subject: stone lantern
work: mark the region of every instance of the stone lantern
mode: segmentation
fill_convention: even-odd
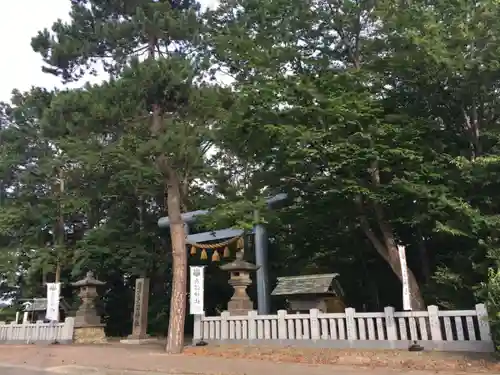
[[[104,324],[101,323],[101,318],[97,313],[95,305],[95,301],[98,296],[97,287],[100,286],[105,285],[105,283],[94,278],[93,272],[89,271],[84,279],[78,281],[71,284],[74,288],[79,288],[79,296],[81,300],[81,304],[78,309],[75,318],[75,343],[105,343],[106,341],[104,330]]]
[[[231,299],[228,303],[228,312],[232,315],[247,315],[249,311],[255,310],[253,304],[246,291],[247,287],[253,283],[250,277],[250,272],[256,271],[259,267],[251,263],[244,261],[243,258],[244,252],[241,250],[236,253],[236,259],[232,262],[219,267],[224,271],[228,271],[230,274],[229,284],[234,288],[234,293]]]

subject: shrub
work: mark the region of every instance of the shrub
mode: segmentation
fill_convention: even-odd
[[[486,300],[486,304],[488,311],[492,335],[493,340],[497,349],[500,350],[500,270],[490,268],[488,272],[488,279],[486,283],[483,283],[479,294]]]

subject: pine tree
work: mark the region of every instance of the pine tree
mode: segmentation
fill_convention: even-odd
[[[136,137],[147,129],[148,138],[139,148],[151,152],[166,198],[166,209],[171,222],[170,229],[173,259],[173,277],[170,321],[167,342],[167,352],[176,353],[182,351],[186,300],[187,262],[184,229],[181,213],[191,180],[193,168],[197,168],[202,160],[206,141],[206,121],[211,115],[205,106],[211,95],[210,88],[195,88],[195,73],[188,58],[191,43],[196,36],[198,25],[197,15],[198,5],[189,1],[146,1],[114,3],[95,1],[72,1],[71,23],[67,24],[57,23],[53,26],[54,34],[44,29],[32,42],[33,49],[42,55],[46,64],[43,70],[61,76],[65,81],[76,80],[98,60],[103,62],[105,69],[117,79],[105,87],[107,99],[119,101],[115,107],[119,113],[114,120],[123,123],[134,124],[134,131],[129,127],[124,131]],[[150,122],[147,128],[142,127],[143,122]]]

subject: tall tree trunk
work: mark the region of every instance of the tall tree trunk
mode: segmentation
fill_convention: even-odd
[[[159,154],[156,160],[157,167],[164,177],[165,189],[167,197],[166,201],[168,217],[169,216],[173,264],[172,279],[172,291],[170,305],[170,312],[166,348],[166,352],[172,354],[178,354],[182,352],[184,345],[184,331],[186,310],[187,268],[187,254],[185,240],[184,223],[181,216],[182,202],[182,182],[179,177],[179,173],[175,170],[168,157],[164,154]],[[161,136],[165,130],[162,115],[162,108],[157,104],[153,104],[152,109],[152,113],[151,136],[156,137]],[[148,45],[148,59],[154,59],[156,55],[155,50],[157,43],[157,38],[151,34]]]
[[[383,232],[383,242],[378,238],[370,227],[366,217],[363,213],[361,216],[361,228],[379,254],[389,265],[400,281],[402,281],[402,275],[398,249],[392,232],[387,230],[390,226],[387,222],[381,224],[381,226],[386,228]],[[411,269],[407,266],[411,304],[413,310],[425,310],[425,303],[422,296],[419,285],[414,274]]]
[[[377,202],[372,202],[372,204],[380,231],[382,235],[384,247],[381,243],[379,254],[385,248],[385,259],[389,264],[394,273],[396,274],[400,281],[402,281],[402,276],[400,258],[399,253],[392,226],[385,217],[383,207]],[[411,269],[407,265],[407,270],[412,310],[425,310],[425,303],[423,299],[417,279]],[[369,170],[371,177],[371,181],[374,187],[377,188],[381,185],[379,166],[378,160],[374,160],[371,164]]]
[[[482,149],[480,139],[480,126],[479,121],[478,110],[476,100],[473,100],[471,108],[470,113],[463,107],[462,110],[464,118],[464,126],[465,133],[470,145],[471,155],[470,154],[471,161],[478,157],[482,155]]]
[[[361,195],[356,202],[360,211],[361,227],[367,237],[381,256],[389,265],[400,281],[402,281],[402,274],[399,253],[392,226],[385,217],[383,208],[376,202],[370,202],[374,212],[378,226],[382,235],[382,240],[380,240],[371,227],[364,211],[364,205]],[[422,296],[419,285],[415,276],[411,270],[407,265],[407,271],[410,291],[411,305],[413,310],[421,310],[425,309],[425,303]],[[380,178],[378,161],[376,160],[371,163],[369,170],[372,184],[377,189],[380,185]]]
[[[172,252],[173,263],[172,282],[172,290],[170,306],[169,326],[167,335],[166,352],[173,354],[177,354],[182,352],[184,345],[184,332],[186,308],[187,268],[187,255],[185,241],[184,223],[181,214],[182,201],[181,190],[181,182],[177,172],[166,155],[160,154],[156,160],[157,167],[164,177],[165,185],[167,211],[170,223],[170,228]],[[153,105],[153,116],[151,128],[151,135],[158,136],[164,131],[161,110],[158,105]]]
[[[386,246],[388,257],[388,261],[391,268],[401,282],[402,278],[401,266],[398,248],[394,238],[394,236],[389,224],[386,222],[378,223],[381,224],[382,233]],[[407,265],[407,270],[410,294],[411,306],[413,310],[425,310],[425,303],[422,296],[419,285],[415,276],[411,269]]]
[[[166,351],[171,354],[177,354],[182,352],[184,344],[184,332],[186,309],[187,266],[187,254],[185,246],[185,239],[184,224],[181,214],[181,203],[180,182],[174,172],[170,174],[167,187],[167,206],[168,216],[170,220],[170,231],[172,244],[173,266],[173,275],[172,290],[170,308],[170,315]]]
[[[62,255],[61,253],[64,246],[65,240],[65,225],[64,218],[63,205],[62,201],[65,188],[64,172],[62,167],[59,167],[59,177],[58,175],[59,183],[58,206],[58,215],[56,224],[55,239],[56,259],[55,280],[56,284],[60,282],[61,272],[61,261]]]
[[[55,275],[55,283],[59,283],[60,282],[61,274],[61,266],[59,261],[57,261]]]
[[[429,258],[425,242],[425,240],[420,229],[418,229],[417,232],[417,244],[419,252],[419,256],[421,261],[422,273],[422,275],[424,282],[428,282],[430,279],[431,275]]]

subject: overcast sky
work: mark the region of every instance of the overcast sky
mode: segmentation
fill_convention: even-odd
[[[0,59],[0,101],[10,101],[11,91],[15,88],[25,92],[32,86],[40,86],[50,88],[57,86],[62,86],[56,77],[41,72],[42,60],[40,56],[32,51],[30,44],[32,37],[45,27],[50,28],[53,22],[60,18],[67,21],[71,0],[24,0],[19,2],[11,1],[4,1],[0,7],[0,44],[3,53]],[[200,0],[203,7],[215,5],[216,0]],[[107,77],[92,78],[98,82]]]

